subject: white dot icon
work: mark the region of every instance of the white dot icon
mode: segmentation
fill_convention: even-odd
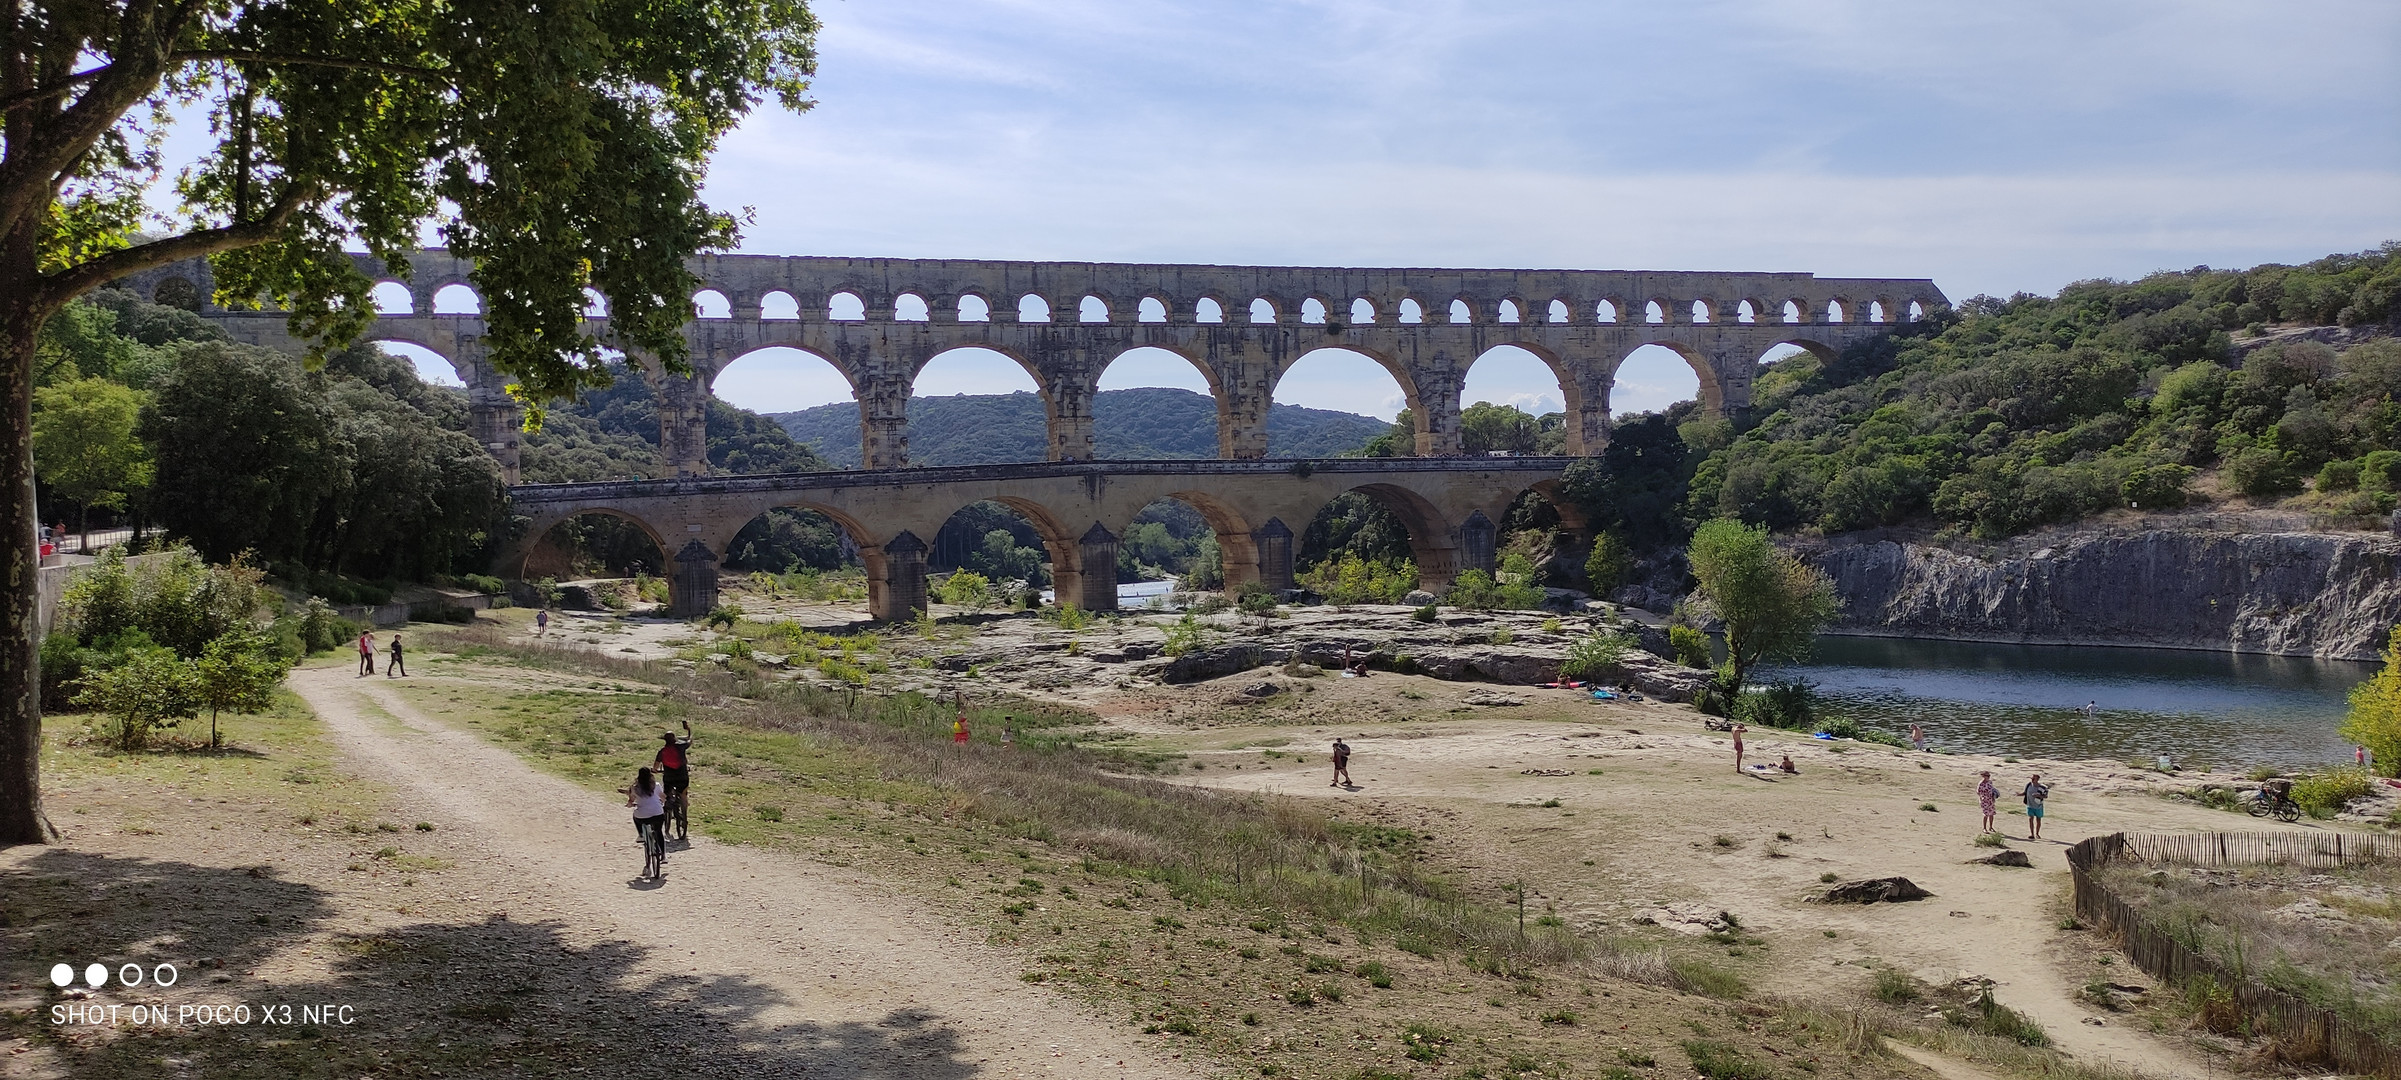
[[[108,969],[103,964],[93,963],[86,968],[84,975],[86,983],[91,987],[96,989],[102,986],[107,982],[109,975]]]
[[[74,970],[71,965],[64,963],[58,963],[52,968],[50,974],[51,981],[57,986],[62,988],[71,984],[74,979]]]

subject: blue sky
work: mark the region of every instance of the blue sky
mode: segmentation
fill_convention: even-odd
[[[1932,277],[1956,299],[2190,266],[2299,261],[2401,237],[2401,4],[2360,0],[2266,4],[2197,0],[1986,5],[1869,2],[1407,2],[1275,0],[1212,4],[1138,0],[820,0],[822,68],[811,113],[761,112],[722,147],[707,193],[721,208],[755,207],[743,249],[766,253],[1253,263],[1756,270]],[[1294,369],[1278,400],[1387,415],[1399,404],[1389,379],[1365,360],[1321,353]],[[781,409],[848,398],[828,368],[802,357],[761,356],[730,369],[719,390],[738,404]],[[1557,408],[1558,388],[1522,354],[1486,358],[1471,371],[1468,397]],[[938,360],[920,393],[992,392],[1031,386],[1015,366],[990,355]],[[1616,408],[1652,408],[1691,394],[1692,376],[1666,357],[1628,363]],[[1133,356],[1113,367],[1103,385],[1198,385],[1187,367]]]

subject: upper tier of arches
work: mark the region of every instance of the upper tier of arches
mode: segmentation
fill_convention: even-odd
[[[695,318],[736,320],[1117,323],[1266,323],[1284,325],[1622,324],[1837,324],[1909,321],[1949,302],[1932,281],[1906,278],[1821,278],[1807,273],[1728,273],[1588,270],[1398,269],[840,258],[807,256],[713,255],[693,258]],[[414,255],[406,282],[395,282],[380,263],[360,255],[362,273],[407,290],[406,307],[388,290],[387,313],[457,311],[469,304],[435,304],[437,294],[473,289],[471,265],[435,248]],[[161,281],[180,276],[205,310],[210,291],[179,265],[144,275]]]

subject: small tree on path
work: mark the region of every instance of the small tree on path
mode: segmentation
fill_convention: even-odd
[[[1703,524],[1694,533],[1686,557],[1699,586],[1696,607],[1722,622],[1728,653],[1725,682],[1728,694],[1738,693],[1750,669],[1765,659],[1805,659],[1819,630],[1834,620],[1841,604],[1827,575],[1774,546],[1766,529],[1720,518]]]
[[[192,663],[195,696],[199,707],[208,709],[210,722],[209,746],[219,746],[218,723],[220,713],[255,714],[273,707],[275,690],[282,682],[291,665],[264,635],[256,632],[229,633],[209,642],[202,656]]]
[[[2348,715],[2338,731],[2343,737],[2368,749],[2374,756],[2374,770],[2383,777],[2401,776],[2401,626],[2397,626],[2390,635],[2383,653],[2383,667],[2350,692]]]

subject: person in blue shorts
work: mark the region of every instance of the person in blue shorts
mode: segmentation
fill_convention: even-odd
[[[2024,801],[2030,829],[2029,839],[2040,839],[2040,833],[2045,811],[2045,804],[2050,788],[2042,783],[2040,774],[2035,774],[2022,791],[2021,796]]]

